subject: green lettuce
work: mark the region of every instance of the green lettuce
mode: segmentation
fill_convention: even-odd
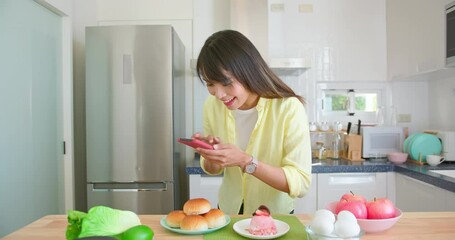
[[[77,239],[81,231],[82,226],[82,222],[85,217],[87,213],[75,210],[69,210],[68,213],[67,220],[68,218],[68,223],[66,231],[66,239],[69,240]]]
[[[108,207],[102,206],[97,206],[91,208],[85,217],[82,222],[82,229],[78,237],[101,236],[112,236],[117,235],[125,231],[134,226],[141,225],[140,219],[134,212],[114,209]]]
[[[103,206],[92,207],[87,213],[74,210],[70,210],[68,213],[68,223],[66,231],[66,240],[73,240],[78,238],[96,236],[113,236],[119,239],[122,239],[122,233],[134,227],[141,225],[140,219],[134,212],[115,209]]]

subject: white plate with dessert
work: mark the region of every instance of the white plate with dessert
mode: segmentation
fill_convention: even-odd
[[[284,235],[289,231],[290,227],[287,223],[279,220],[273,219],[268,208],[262,205],[254,213],[252,218],[244,219],[237,222],[233,225],[234,231],[240,235],[252,239],[272,239],[277,238]]]
[[[290,228],[288,224],[285,222],[278,220],[274,220],[276,225],[276,230],[277,230],[276,234],[270,235],[255,235],[249,232],[250,226],[251,218],[247,219],[244,219],[237,222],[233,225],[233,227],[234,231],[238,233],[239,235],[252,239],[272,239],[277,238],[282,236],[288,232]]]

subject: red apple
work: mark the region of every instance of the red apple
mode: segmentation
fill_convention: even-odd
[[[367,202],[365,198],[365,197],[361,196],[363,195],[354,194],[351,190],[350,193],[347,193],[341,196],[340,200],[345,199],[348,201],[360,201],[364,203],[365,204]]]
[[[393,202],[386,198],[376,198],[371,201],[366,202],[367,211],[367,215],[368,219],[384,219],[396,217],[396,210],[395,206]]]
[[[335,212],[337,214],[341,211],[346,210],[352,213],[358,219],[366,219],[367,217],[367,209],[365,204],[361,201],[356,200],[352,201],[349,201],[345,199],[341,199],[337,204]]]

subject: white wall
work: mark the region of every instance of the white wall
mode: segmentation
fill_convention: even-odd
[[[391,82],[394,105],[398,107],[398,112],[411,115],[411,123],[405,125],[409,127],[409,133],[420,132],[426,130],[436,130],[455,131],[455,110],[453,112],[455,100],[455,67],[448,69],[441,69],[436,71],[415,75],[404,80]]]
[[[212,34],[217,31],[230,28],[230,5],[229,1],[198,0],[194,0],[194,4],[193,35],[194,39],[193,44],[193,59],[197,59],[199,53],[206,39]],[[208,92],[206,88],[201,82],[198,77],[194,76],[193,81],[194,96],[193,111],[194,121],[193,128],[194,132],[202,132],[202,107],[204,101],[208,95]]]
[[[428,82],[423,80],[419,81],[403,81],[391,82],[392,99],[393,103],[397,110],[397,114],[409,114],[411,117],[411,122],[407,123],[397,123],[401,126],[409,127],[409,133],[418,132],[429,128],[428,121],[429,117],[428,114],[429,110],[428,103]]]
[[[455,105],[455,68],[447,70],[444,70],[444,74],[440,74],[443,76],[436,76],[429,80],[429,129],[437,129],[451,131],[455,131]]]

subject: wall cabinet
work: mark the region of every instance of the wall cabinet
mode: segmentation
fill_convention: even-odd
[[[298,53],[304,56],[312,56],[310,76],[316,81],[386,81],[387,69],[386,25],[385,0],[373,1],[343,0],[339,1],[323,0],[306,3],[294,0],[285,2],[283,12],[270,10],[269,22],[269,42],[270,56],[276,57],[280,54],[287,56]]]
[[[402,0],[398,1],[392,0],[387,0],[386,4],[387,22],[387,48],[388,80],[398,80],[405,79],[418,74],[434,71],[443,68],[445,63],[445,14],[444,7],[447,0]]]
[[[422,212],[431,211],[455,211],[455,193],[418,180],[401,174],[396,173],[396,206],[403,211],[424,211]]]

